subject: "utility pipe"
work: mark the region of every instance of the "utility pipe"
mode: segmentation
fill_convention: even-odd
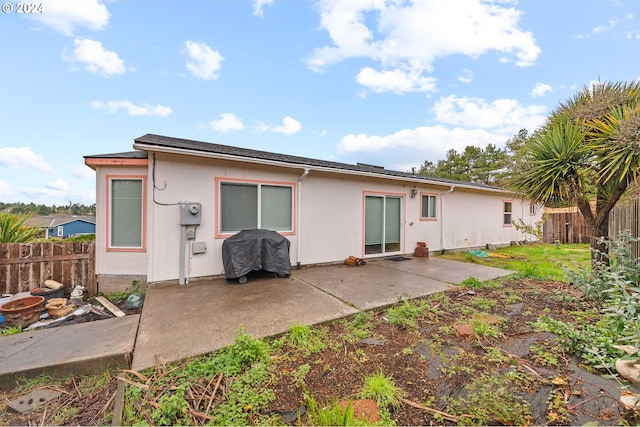
[[[302,180],[309,174],[310,170],[309,168],[304,168],[302,175],[298,178],[297,183],[296,206],[297,210],[296,217],[297,215],[296,242],[296,265],[299,270],[301,267],[301,213],[302,209],[301,198],[302,194],[301,190],[302,184]]]
[[[454,185],[451,185],[448,191],[444,192],[440,194],[440,204],[441,216],[440,214],[441,220],[440,219],[441,227],[441,234],[440,238],[441,248],[441,253],[444,253],[445,249],[445,239],[444,235],[445,231],[444,222],[444,217],[445,219],[444,213],[445,209],[444,208],[444,196],[453,192],[455,187]]]
[[[180,251],[179,274],[179,285],[185,285],[185,257],[186,235],[186,225],[181,225],[180,238]]]

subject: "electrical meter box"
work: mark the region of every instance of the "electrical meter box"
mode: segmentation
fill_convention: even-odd
[[[201,225],[201,204],[197,202],[182,202],[179,204],[180,210],[180,225]]]

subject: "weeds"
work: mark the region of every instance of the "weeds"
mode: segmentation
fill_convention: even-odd
[[[386,314],[386,318],[390,324],[405,328],[409,328],[414,330],[418,329],[417,321],[424,313],[427,309],[427,305],[425,301],[420,302],[416,301],[404,300],[403,302],[388,309]]]
[[[504,374],[496,376],[484,374],[476,378],[465,387],[466,397],[458,397],[450,402],[447,409],[451,414],[464,415],[463,421],[467,425],[486,425],[496,423],[503,425],[531,425],[531,407],[525,400],[518,396],[518,391],[521,386],[519,378],[510,377]]]
[[[381,370],[379,370],[374,374],[365,378],[363,386],[359,394],[361,398],[368,399],[372,399],[376,401],[379,407],[386,408],[397,408],[400,406],[402,398],[404,398],[405,394],[400,388],[396,386],[391,376],[385,376]]]
[[[301,350],[306,354],[316,353],[324,349],[325,345],[323,342],[323,335],[320,329],[311,327],[307,325],[295,324],[290,327],[288,332],[285,337],[285,341],[294,348]]]
[[[18,326],[9,327],[4,329],[0,331],[0,336],[8,336],[18,334],[22,332],[22,327],[18,325]]]
[[[373,314],[369,312],[362,311],[353,316],[350,321],[344,319],[341,321],[345,328],[346,332],[343,336],[344,340],[350,343],[354,343],[370,336],[373,326],[372,322]]]
[[[357,419],[354,414],[354,409],[351,401],[346,405],[340,405],[339,402],[335,401],[328,405],[324,405],[318,404],[310,394],[305,393],[305,400],[307,404],[307,414],[308,420],[307,425],[326,426],[354,426],[367,425],[366,421]]]

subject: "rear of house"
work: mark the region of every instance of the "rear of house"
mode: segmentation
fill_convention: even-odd
[[[521,219],[531,226],[541,218],[541,210],[496,187],[424,177],[363,164],[352,165],[154,135],[146,135],[135,140],[133,152],[86,156],[85,163],[96,171],[96,272],[101,290],[125,288],[135,279],[151,283],[177,280],[181,283],[223,274],[222,242],[242,229],[264,228],[276,231],[291,241],[290,255],[292,266],[339,262],[351,255],[366,258],[413,253],[418,242],[426,242],[430,251],[465,249],[483,247],[487,244],[504,245],[514,241],[534,238],[515,229],[510,220]]]

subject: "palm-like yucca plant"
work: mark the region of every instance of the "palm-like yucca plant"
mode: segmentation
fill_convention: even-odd
[[[510,189],[530,200],[547,204],[556,201],[572,202],[577,205],[589,230],[591,246],[594,250],[593,265],[603,262],[607,264],[606,248],[602,242],[608,238],[608,223],[609,213],[638,176],[640,168],[640,82],[599,83],[585,88],[558,108],[549,118],[543,128],[525,149],[526,166],[521,174],[512,178],[508,185]],[[595,206],[589,202],[595,198]]]
[[[0,243],[23,243],[32,240],[41,231],[36,227],[28,226],[24,224],[28,216],[21,216],[8,213],[0,212]]]

